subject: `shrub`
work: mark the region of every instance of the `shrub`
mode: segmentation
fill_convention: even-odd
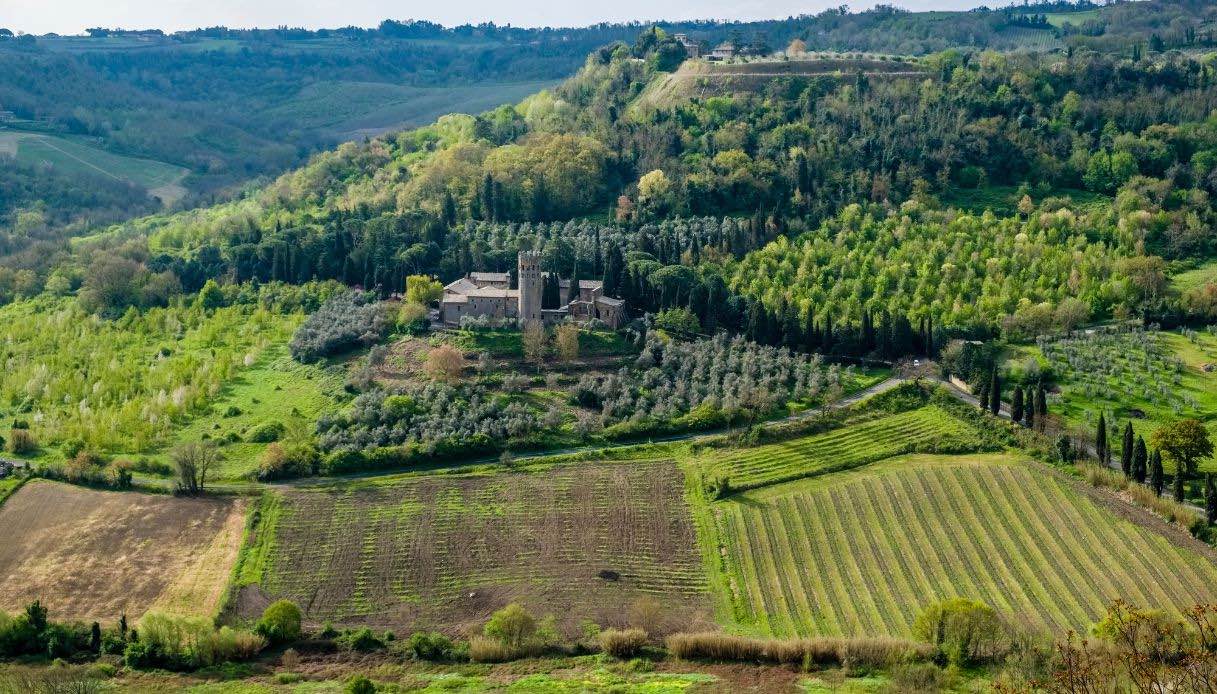
[[[479,663],[497,663],[510,661],[523,656],[522,652],[508,646],[493,638],[474,635],[469,642],[469,657],[472,662]]]
[[[463,352],[451,345],[443,344],[431,350],[428,354],[422,370],[428,377],[435,380],[451,382],[459,380],[464,370],[465,358]]]
[[[386,645],[384,641],[375,635],[370,628],[364,627],[356,630],[347,630],[340,634],[335,640],[339,647],[349,651],[364,652],[371,652],[383,649]]]
[[[256,627],[256,631],[272,643],[282,643],[296,641],[302,636],[302,614],[298,606],[290,600],[280,600],[273,603],[265,609]]]
[[[285,431],[285,427],[281,422],[275,421],[260,424],[250,431],[246,438],[249,442],[256,443],[269,443],[277,441],[282,437]]]
[[[374,694],[377,690],[373,682],[363,675],[353,675],[347,682],[345,689],[346,694]]]
[[[895,690],[901,692],[938,692],[943,690],[946,684],[945,673],[936,665],[932,663],[911,663],[897,666],[892,671],[892,683]]]
[[[491,618],[484,627],[484,636],[497,640],[506,646],[514,649],[522,646],[532,639],[536,635],[537,629],[536,621],[526,609],[518,603],[512,603],[493,614]]]
[[[37,442],[32,432],[27,429],[21,429],[15,428],[10,431],[10,435],[7,442],[7,450],[12,453],[17,454],[24,454],[32,452],[37,448]]]
[[[624,660],[636,656],[647,643],[647,633],[640,629],[631,629],[623,630],[609,629],[602,632],[599,637],[601,649],[607,654],[613,657]]]
[[[427,661],[441,661],[452,660],[455,650],[453,642],[447,637],[437,632],[416,632],[410,636],[407,646],[408,653],[416,660]]]
[[[134,640],[127,645],[124,658],[127,665],[134,668],[159,667],[174,670],[186,670],[212,666],[226,662],[252,658],[266,646],[266,640],[260,635],[225,627],[216,630],[206,619],[167,615],[150,611],[139,621],[139,641]]]
[[[913,635],[935,647],[951,664],[963,666],[975,665],[996,660],[1008,649],[1009,637],[1007,628],[992,608],[981,602],[965,598],[952,598],[928,605],[916,618],[913,625]]]

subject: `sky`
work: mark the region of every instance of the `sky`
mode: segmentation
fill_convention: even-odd
[[[815,13],[844,3],[840,0],[614,0],[607,2],[580,0],[459,0],[446,2],[411,0],[96,0],[0,0],[0,27],[32,34],[56,33],[77,34],[89,27],[156,28],[171,31],[218,25],[236,28],[288,26],[311,28],[353,26],[375,27],[383,19],[420,19],[438,22],[447,26],[488,21],[519,26],[583,26],[603,21],[703,19],[744,20],[782,18],[792,15]],[[889,3],[911,10],[940,9],[967,9],[985,0],[897,0]],[[862,10],[875,2],[849,3],[852,10]]]

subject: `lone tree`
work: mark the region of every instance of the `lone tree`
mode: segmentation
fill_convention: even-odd
[[[576,325],[569,323],[565,323],[556,329],[555,334],[555,344],[558,355],[563,362],[571,362],[578,358],[579,354],[579,329]]]
[[[548,351],[548,339],[544,326],[538,321],[530,321],[524,326],[521,337],[522,349],[525,358],[539,368],[543,363]]]
[[[1132,477],[1136,482],[1141,483],[1145,482],[1148,470],[1148,457],[1144,437],[1138,436],[1134,448],[1132,466]]]
[[[1180,464],[1187,475],[1195,475],[1198,460],[1212,456],[1214,451],[1213,445],[1203,424],[1195,419],[1181,419],[1162,426],[1151,435],[1151,440],[1155,447],[1161,450],[1170,458]]]
[[[1204,491],[1205,513],[1207,523],[1211,525],[1217,522],[1217,487],[1214,482],[1214,475],[1211,473],[1206,473]]]
[[[1134,439],[1131,422],[1127,422],[1122,434],[1121,461],[1121,470],[1126,477],[1130,477],[1132,469],[1132,460]]]
[[[1108,460],[1108,450],[1105,414],[1101,411],[1097,425],[1095,442],[1096,454],[1101,464],[1106,465]]]
[[[221,461],[221,454],[214,441],[187,442],[173,449],[171,456],[178,473],[177,491],[182,494],[197,495],[204,491],[208,474]]]
[[[1149,470],[1150,485],[1156,496],[1161,496],[1165,484],[1161,453],[1157,450],[1154,450],[1150,458],[1150,472]]]
[[[983,380],[978,386],[976,394],[979,406],[982,411],[987,410],[989,406],[989,389],[991,384],[991,380]]]
[[[1046,416],[1048,412],[1046,400],[1046,392],[1044,387],[1041,383],[1036,392],[1035,407],[1035,414],[1037,429],[1044,432],[1046,424]]]
[[[1029,385],[1025,391],[1026,396],[1024,399],[1024,425],[1028,428],[1032,428],[1035,422],[1034,407],[1034,397],[1032,389]]]
[[[1000,415],[1001,395],[1001,383],[998,375],[996,369],[994,369],[991,376],[989,391],[989,409],[992,414],[996,416]]]
[[[1011,418],[1013,422],[1018,423],[1023,419],[1023,389],[1016,386],[1012,394],[1011,411]]]
[[[1185,476],[1182,469],[1182,464],[1177,463],[1172,487],[1174,500],[1178,502],[1183,502],[1185,498]]]

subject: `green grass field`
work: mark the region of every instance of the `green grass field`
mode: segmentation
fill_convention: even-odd
[[[979,445],[971,427],[936,406],[926,406],[918,409],[882,417],[815,435],[783,442],[721,453],[707,463],[708,474],[728,477],[732,489],[748,489],[799,478],[820,475],[863,465],[929,445],[938,447],[965,448]]]
[[[265,117],[293,122],[295,127],[323,130],[342,137],[373,135],[431,122],[440,116],[450,113],[479,113],[503,104],[514,103],[529,95],[553,86],[554,81],[532,82],[479,83],[446,87],[416,87],[376,82],[320,82],[306,86],[295,97],[262,112]]]
[[[1217,599],[1217,564],[1103,508],[1065,482],[1011,454],[900,457],[855,470],[750,491],[711,504],[713,544],[723,556],[733,622],[743,631],[783,637],[801,635],[908,635],[920,607],[943,598],[961,596],[983,600],[1018,621],[1046,630],[1085,629],[1116,598],[1155,608],[1184,607]]]
[[[1055,27],[1062,27],[1068,24],[1072,24],[1076,26],[1080,26],[1088,21],[1098,19],[1100,15],[1100,9],[1092,9],[1083,11],[1048,13],[1045,16],[1049,24]]]
[[[9,153],[19,162],[36,165],[45,163],[63,171],[99,175],[131,182],[150,191],[176,185],[189,172],[185,168],[162,162],[115,154],[76,140],[52,135],[6,130],[0,130],[0,153]]]
[[[1217,261],[1208,261],[1193,269],[1176,274],[1171,277],[1171,285],[1180,292],[1184,292],[1201,287],[1206,284],[1217,282]]]
[[[171,441],[157,458],[168,463],[168,450],[175,444],[210,438],[219,442],[225,459],[215,475],[217,480],[228,481],[246,478],[258,468],[261,456],[269,443],[246,442],[249,433],[260,425],[278,423],[286,428],[285,438],[303,437],[311,433],[319,415],[339,409],[344,401],[343,377],[339,371],[313,364],[303,365],[291,359],[284,344],[277,344],[268,348],[251,367],[245,369],[225,385],[206,412],[195,417],[187,424],[176,429]],[[241,439],[233,443],[226,440],[233,432]]]

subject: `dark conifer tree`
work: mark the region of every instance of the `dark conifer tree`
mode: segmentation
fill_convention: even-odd
[[[1096,431],[1096,436],[1095,440],[1096,454],[1101,464],[1106,465],[1107,458],[1107,430],[1105,416],[1101,411]]]
[[[1204,493],[1205,515],[1207,524],[1211,525],[1217,522],[1217,486],[1215,486],[1214,477],[1213,473],[1206,473],[1205,478]]]
[[[1023,413],[1024,419],[1024,425],[1028,428],[1034,427],[1034,399],[1032,390],[1029,385],[1025,390],[1024,405]]]
[[[1177,462],[1173,483],[1173,498],[1178,502],[1183,502],[1185,497],[1185,476],[1182,464]]]
[[[1024,415],[1023,388],[1016,386],[1012,392],[1011,401],[1011,418],[1013,422],[1018,423],[1022,422]]]
[[[1121,458],[1120,460],[1122,473],[1127,477],[1131,476],[1132,470],[1132,460],[1134,443],[1133,430],[1130,422],[1127,422],[1123,432],[1122,439]]]
[[[976,395],[978,402],[979,408],[983,411],[987,410],[989,406],[989,390],[991,383],[989,379],[983,379],[978,385]]]
[[[580,293],[579,283],[581,282],[578,262],[576,260],[572,273],[568,294],[566,298],[566,303],[568,304],[579,299]]]
[[[1161,455],[1160,451],[1156,450],[1151,454],[1150,461],[1150,485],[1156,496],[1160,497],[1164,488],[1165,481]]]
[[[1000,415],[1001,395],[1001,382],[995,368],[991,375],[989,390],[989,410],[995,416]]]
[[[927,324],[925,336],[925,356],[928,358],[932,358],[935,353],[935,348],[933,334],[933,321],[932,317],[927,317]]]
[[[1132,465],[1132,476],[1135,481],[1143,484],[1146,480],[1148,469],[1148,458],[1146,446],[1143,437],[1138,436],[1135,444]]]
[[[1044,431],[1046,424],[1046,416],[1048,412],[1046,400],[1046,392],[1044,387],[1041,383],[1036,392],[1035,407],[1036,422],[1038,430]]]

